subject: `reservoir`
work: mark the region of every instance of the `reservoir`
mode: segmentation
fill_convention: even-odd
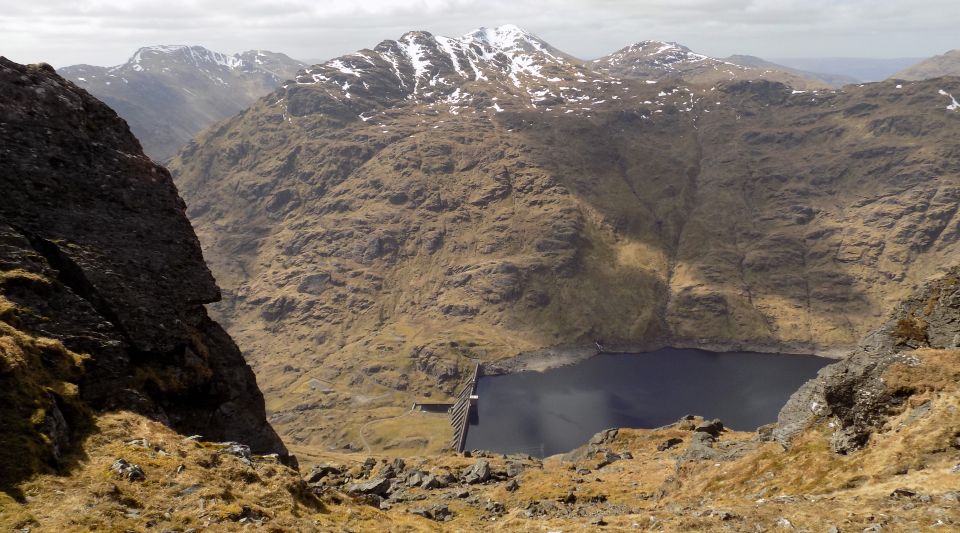
[[[467,432],[466,449],[481,449],[504,453],[524,453],[535,456],[545,456],[566,452],[585,444],[593,434],[610,427],[655,428],[671,423],[688,414],[699,415],[709,419],[718,418],[729,428],[748,432],[774,421],[790,395],[821,368],[836,361],[816,356],[741,352],[714,353],[701,350],[667,348],[652,352],[637,354],[600,354],[577,364],[541,372],[529,372],[480,378],[477,389],[479,399]]]

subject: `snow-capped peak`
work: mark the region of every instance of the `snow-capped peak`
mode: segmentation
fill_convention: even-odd
[[[508,24],[493,28],[479,28],[464,35],[459,40],[466,44],[478,44],[484,47],[509,54],[520,53],[531,53],[538,52],[544,54],[552,59],[562,62],[553,49],[538,37],[515,25]]]
[[[229,55],[212,51],[201,46],[175,45],[154,45],[140,48],[127,62],[124,66],[140,71],[144,70],[148,59],[153,60],[187,61],[197,66],[208,66],[206,65],[225,67],[232,70],[241,67],[243,63],[238,55]]]
[[[694,52],[688,48],[675,42],[668,42],[656,40],[644,40],[626,47],[606,57],[598,59],[592,62],[598,69],[632,75],[638,72],[650,70],[650,75],[657,75],[694,67],[708,65],[719,68],[722,66],[735,68],[741,71],[745,68],[731,63]]]
[[[493,28],[482,27],[472,31],[461,37],[461,41],[468,42],[476,41],[485,43],[494,48],[507,50],[522,47],[523,44],[540,44],[536,37],[522,29],[512,24],[508,24]]]
[[[629,49],[634,50],[639,49],[652,55],[661,54],[670,51],[688,51],[690,49],[675,42],[668,42],[656,40],[644,40],[630,46]]]
[[[440,98],[443,94],[451,93],[465,82],[494,80],[508,83],[518,89],[524,85],[524,79],[536,79],[543,81],[556,76],[545,73],[569,66],[563,55],[535,36],[514,25],[505,25],[494,28],[480,28],[457,38],[438,36],[422,31],[407,32],[397,41],[384,41],[373,50],[350,54],[307,69],[296,79],[299,84],[335,84],[344,99],[369,92],[372,86],[383,82],[382,74],[387,71],[396,81],[392,87],[382,87],[380,93],[397,91],[407,98]]]
[[[296,61],[282,54],[261,50],[250,50],[230,55],[213,51],[201,46],[177,45],[153,45],[139,48],[124,64],[107,68],[108,75],[121,76],[132,72],[175,75],[179,73],[198,71],[217,83],[223,85],[227,85],[231,76],[241,73],[267,74],[279,82],[292,77],[303,65]]]

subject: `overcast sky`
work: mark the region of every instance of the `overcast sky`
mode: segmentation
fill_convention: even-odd
[[[122,63],[140,46],[156,44],[197,44],[228,53],[257,48],[283,52],[302,60],[330,58],[401,36],[406,30],[419,29],[453,37],[477,27],[516,23],[570,54],[586,59],[599,57],[638,40],[655,39],[680,42],[700,52],[719,57],[737,53],[771,58],[794,57],[927,57],[960,47],[960,0],[552,0],[344,0],[0,0],[0,54],[22,63],[45,61],[57,67],[80,63],[109,66]]]

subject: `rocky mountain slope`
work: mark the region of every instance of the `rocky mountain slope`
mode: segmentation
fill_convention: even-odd
[[[599,338],[609,346],[638,349],[668,345],[841,354],[883,319],[883,310],[958,254],[960,175],[957,160],[960,117],[950,95],[960,94],[960,79],[905,84],[883,83],[834,91],[805,92],[765,80],[702,85],[618,77],[576,61],[514,26],[449,39],[419,32],[311,68],[254,106],[197,138],[170,163],[213,271],[226,293],[214,311],[244,348],[261,379],[274,422],[295,445],[404,448],[430,445],[412,434],[390,434],[391,421],[419,397],[449,393],[474,359],[489,361],[553,347],[590,346]]]
[[[4,430],[0,438],[0,490],[16,495],[18,484],[39,471],[69,472],[82,457],[81,444],[97,431],[97,419],[103,411],[126,410],[153,418],[187,434],[199,433],[211,439],[241,440],[257,452],[286,454],[286,448],[265,419],[263,399],[251,370],[229,335],[205,313],[204,304],[218,300],[221,294],[206,264],[169,173],[146,157],[125,123],[112,110],[44,65],[22,66],[0,57],[0,181],[6,197],[0,209],[0,414]]]
[[[714,84],[726,81],[762,79],[784,83],[798,89],[828,89],[835,84],[812,75],[746,56],[736,56],[725,59],[718,59],[696,53],[681,44],[658,41],[642,41],[624,48],[608,56],[592,61],[590,66],[600,72],[619,77],[649,80],[679,79],[691,84]]]
[[[85,89],[111,107],[128,122],[133,132],[142,143],[147,154],[157,161],[167,160],[198,132],[216,122],[232,116],[294,76],[305,65],[280,53],[256,50],[229,55],[211,51],[199,46],[163,45],[140,48],[125,64],[112,67],[77,65],[59,69],[59,73]]]
[[[943,54],[927,59],[891,75],[890,79],[911,80],[921,80],[930,79],[948,76],[960,76],[960,49],[949,51]]]
[[[466,454],[396,457],[321,452],[310,456],[301,476],[268,457],[251,456],[242,448],[194,442],[159,424],[128,414],[107,415],[99,421],[102,430],[83,444],[88,459],[68,477],[38,476],[22,486],[32,497],[24,503],[0,508],[0,525],[8,529],[55,530],[138,530],[147,528],[221,530],[264,527],[274,531],[488,531],[494,528],[503,531],[949,531],[960,525],[960,493],[957,489],[960,461],[957,427],[960,422],[960,355],[956,339],[960,317],[960,271],[955,269],[905,299],[885,326],[867,338],[857,357],[828,367],[797,394],[782,413],[780,422],[753,433],[727,431],[720,421],[690,416],[655,430],[607,429],[573,452],[540,460],[521,455],[506,456],[477,451]],[[835,451],[838,435],[860,435],[854,447]],[[822,403],[809,404],[811,390]]]
[[[949,95],[960,94],[958,79],[900,85],[885,83],[834,91],[804,92],[765,80],[694,85],[622,78],[593,70],[513,26],[451,39],[418,32],[315,66],[239,115],[202,134],[171,162],[212,269],[226,292],[215,312],[244,348],[263,385],[275,425],[298,446],[429,447],[415,436],[388,436],[389,419],[423,396],[450,393],[474,359],[488,361],[553,347],[593,346],[595,340],[633,350],[670,345],[840,354],[883,318],[883,310],[958,254],[958,114]]]

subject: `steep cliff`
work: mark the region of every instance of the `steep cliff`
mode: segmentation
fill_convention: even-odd
[[[208,316],[202,305],[219,300],[220,292],[205,264],[197,241],[169,173],[146,157],[126,125],[112,110],[44,65],[22,66],[0,57],[0,187],[5,195],[0,205],[0,392],[4,398],[2,413],[4,430],[0,482],[5,490],[40,469],[67,465],[72,450],[92,430],[94,417],[103,410],[131,410],[155,418],[186,434],[201,434],[210,439],[243,441],[262,454],[287,450],[266,421],[263,400],[253,374],[231,338]]]

